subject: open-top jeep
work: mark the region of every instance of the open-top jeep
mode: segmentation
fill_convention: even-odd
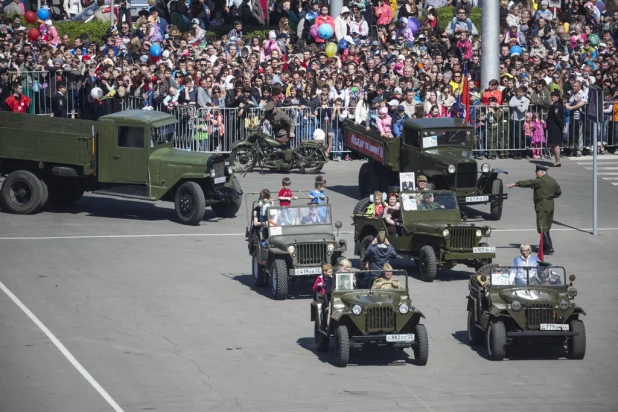
[[[491,247],[481,239],[490,236],[491,230],[490,226],[477,226],[473,224],[462,223],[457,201],[453,191],[436,191],[406,192],[400,193],[400,207],[402,226],[399,236],[389,235],[386,220],[366,215],[366,210],[371,202],[371,198],[362,199],[356,205],[353,216],[355,248],[355,254],[364,258],[366,250],[380,231],[384,231],[388,240],[401,259],[414,259],[418,267],[422,280],[430,282],[436,278],[438,270],[443,267],[451,267],[457,264],[464,264],[477,270],[484,265],[490,263],[495,256],[495,247]]]
[[[473,345],[482,345],[484,337],[490,360],[501,360],[505,357],[507,346],[517,340],[527,340],[536,342],[562,345],[567,347],[567,356],[572,359],[581,359],[585,356],[586,346],[586,337],[584,323],[578,318],[586,313],[573,300],[578,292],[572,285],[576,275],[571,275],[567,284],[565,268],[542,263],[539,267],[503,267],[496,265],[487,265],[469,279],[468,314],[467,326],[469,342]]]
[[[347,249],[346,241],[334,235],[330,204],[282,207],[271,207],[267,209],[266,227],[257,227],[253,225],[253,213],[249,213],[249,222],[246,232],[246,238],[252,260],[252,271],[255,285],[259,287],[266,286],[270,276],[270,285],[273,298],[279,300],[287,299],[288,291],[288,281],[297,282],[303,279],[314,278],[322,273],[321,264],[328,263],[335,265]],[[253,212],[261,213],[258,201],[253,201]],[[336,222],[337,231],[342,227],[341,222]]]
[[[325,352],[329,349],[330,338],[334,337],[335,362],[337,366],[344,367],[348,364],[351,349],[362,349],[368,345],[386,345],[396,349],[413,348],[415,361],[419,365],[426,365],[428,358],[428,336],[424,325],[419,322],[425,317],[422,312],[414,307],[408,293],[408,276],[405,270],[390,270],[394,285],[389,288],[382,287],[378,289],[376,284],[371,282],[374,278],[386,275],[381,271],[347,272],[335,273],[332,282],[331,300],[327,302],[319,298],[311,302],[311,320],[314,324],[314,337],[317,352]]]
[[[503,184],[499,176],[505,170],[490,167],[488,163],[479,164],[473,157],[474,145],[474,127],[462,119],[452,118],[436,118],[432,119],[406,119],[403,124],[403,135],[399,138],[385,138],[377,132],[356,124],[351,120],[344,121],[346,147],[370,160],[359,169],[358,184],[361,199],[377,190],[384,191],[390,186],[400,186],[400,172],[412,172],[425,175],[436,189],[452,190],[456,193],[458,204],[466,205],[490,204],[490,216],[492,220],[499,220],[502,214],[503,203],[507,196],[503,191]]]

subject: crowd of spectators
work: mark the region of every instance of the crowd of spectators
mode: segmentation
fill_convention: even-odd
[[[5,4],[0,27],[0,102],[5,110],[91,119],[127,107],[167,110],[189,107],[208,125],[207,133],[230,139],[240,138],[238,124],[252,125],[260,120],[254,111],[273,99],[277,106],[292,108],[300,136],[310,137],[318,127],[328,134],[334,156],[342,155],[341,121],[349,117],[388,138],[400,136],[405,118],[468,116],[477,129],[476,156],[542,156],[543,130],[553,91],[564,103],[564,147],[573,149],[575,154],[592,150],[588,133],[583,132],[588,86],[602,87],[606,101],[599,129],[600,149],[618,139],[618,21],[618,3],[614,0],[562,0],[560,9],[550,9],[548,0],[501,0],[500,76],[485,90],[480,87],[481,35],[469,15],[480,0],[449,0],[453,13],[448,22],[439,22],[436,8],[446,5],[444,0],[406,0],[403,5],[394,0],[346,0],[339,16],[332,18],[327,0],[292,1],[272,0],[174,0],[165,3],[152,0],[132,18],[130,2],[119,2],[114,12],[116,24],[102,40],[58,34],[52,19],[40,23],[40,38],[30,41],[23,14],[35,4],[14,0]],[[48,2],[56,19],[74,18],[90,4],[84,0],[68,0],[59,6]],[[110,19],[111,7],[99,0],[89,18]],[[331,39],[321,39],[311,27],[330,24],[334,33]],[[265,37],[247,35],[248,30],[271,26]],[[327,53],[327,42],[338,46],[336,54]],[[410,18],[420,22],[416,30],[411,30]],[[460,93],[469,89],[469,105]],[[576,145],[578,135],[584,136],[584,145]],[[160,56],[152,55],[153,46],[159,46]],[[227,34],[213,38],[224,27]],[[129,100],[140,103],[127,106]]]

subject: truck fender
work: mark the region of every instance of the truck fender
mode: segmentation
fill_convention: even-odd
[[[415,309],[412,311],[413,315],[414,316],[418,316],[424,318],[422,319],[426,319],[425,315],[419,310]]]
[[[585,311],[581,308],[579,307],[575,307],[572,312],[571,315],[577,315],[581,314],[583,315],[587,315]]]
[[[475,306],[475,299],[469,296],[468,295],[467,302],[467,311],[469,311],[474,310]]]
[[[498,168],[494,168],[493,170],[492,168],[492,174],[497,174],[501,173],[508,174],[508,171],[506,171],[502,169]]]

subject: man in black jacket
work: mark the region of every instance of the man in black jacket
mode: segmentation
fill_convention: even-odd
[[[51,117],[59,117],[64,118],[68,117],[67,112],[66,84],[62,83],[58,83],[56,87],[57,91],[55,95],[52,99],[52,112]]]

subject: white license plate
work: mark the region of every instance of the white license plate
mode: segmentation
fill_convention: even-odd
[[[216,184],[225,183],[226,181],[226,177],[218,177],[214,179],[214,183]]]
[[[569,331],[569,325],[567,324],[540,324],[540,330],[545,331]]]
[[[316,267],[318,268],[307,268],[295,269],[294,272],[295,275],[304,275],[321,274],[322,272],[321,267]]]
[[[413,342],[414,340],[414,334],[392,334],[390,335],[386,335],[386,341],[389,342]]]
[[[489,196],[470,196],[466,197],[466,202],[480,202],[489,201]]]
[[[487,247],[474,247],[473,249],[473,253],[495,253],[496,251],[496,247],[492,247],[491,246]]]

